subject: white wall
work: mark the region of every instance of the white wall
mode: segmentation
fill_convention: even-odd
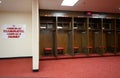
[[[32,13],[28,12],[30,13],[18,12],[0,12],[0,58],[16,57],[23,57],[32,56]],[[26,37],[22,39],[5,39],[1,38],[1,35],[2,31],[1,26],[5,24],[26,24],[26,31],[25,33]]]

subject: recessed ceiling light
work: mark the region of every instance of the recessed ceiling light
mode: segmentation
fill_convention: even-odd
[[[120,8],[118,8],[119,9],[120,11]]]
[[[60,5],[63,6],[73,6],[80,0],[63,0],[62,4]]]
[[[0,1],[1,4],[3,2],[1,1]]]

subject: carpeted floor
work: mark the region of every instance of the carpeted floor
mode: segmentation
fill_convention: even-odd
[[[40,61],[40,68],[39,72],[32,72],[32,60],[31,58],[27,58],[11,59],[0,60],[0,78],[120,78],[120,56],[113,56],[109,57],[103,57],[85,58],[67,59],[54,60],[50,60]]]

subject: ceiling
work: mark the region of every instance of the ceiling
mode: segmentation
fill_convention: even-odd
[[[12,11],[19,12],[32,12],[32,0],[0,0],[1,1],[3,2],[1,3],[0,4],[0,11],[11,11],[14,12]]]
[[[62,0],[39,0],[40,7],[39,7],[40,9],[55,10],[60,10],[75,11],[87,11],[102,12],[116,13],[120,13],[120,9],[117,8],[120,8],[120,0],[79,0],[79,2],[74,5],[76,6],[70,7],[61,6]],[[31,12],[32,10],[32,0],[0,0],[1,1],[3,2],[1,3],[0,4],[0,11],[18,11],[27,12]]]
[[[120,0],[79,0],[78,4],[77,2],[75,6],[71,7],[65,7],[61,6],[61,4],[63,0],[39,0],[40,8],[41,9],[56,10],[62,10],[77,11],[88,11],[103,12],[118,13],[120,13],[120,9],[117,8],[120,8]]]

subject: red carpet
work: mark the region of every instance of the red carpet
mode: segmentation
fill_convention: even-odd
[[[40,61],[40,71],[38,72],[32,72],[32,59],[30,58],[11,59],[0,60],[0,78],[120,78],[120,56],[113,56],[111,57],[102,57],[86,58],[69,59],[53,60]]]

